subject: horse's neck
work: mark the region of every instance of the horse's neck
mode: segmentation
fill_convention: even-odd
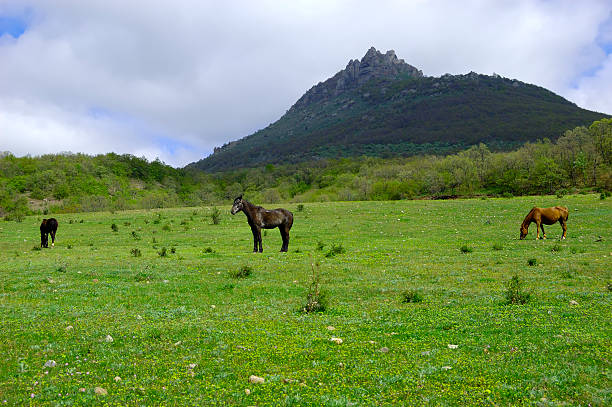
[[[526,217],[523,222],[523,226],[528,227],[533,221],[533,220],[535,209],[532,209]]]
[[[249,202],[245,200],[243,200],[243,211],[249,220],[251,220],[253,217],[254,212],[255,208],[255,205],[254,205]]]

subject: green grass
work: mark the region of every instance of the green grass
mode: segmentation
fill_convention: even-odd
[[[12,405],[119,405],[460,405],[464,404],[531,405],[537,404],[611,405],[612,338],[611,310],[612,246],[608,238],[598,241],[598,236],[612,236],[612,200],[600,200],[598,195],[566,196],[561,200],[553,196],[478,200],[311,203],[300,213],[294,204],[284,204],[295,216],[288,253],[279,253],[282,242],[277,230],[263,238],[264,254],[252,254],[252,236],[244,215],[230,216],[229,206],[220,208],[220,224],[211,224],[211,207],[79,214],[83,222],[69,224],[72,215],[57,215],[60,224],[54,249],[32,250],[39,242],[40,217],[26,217],[22,223],[0,221],[0,401]],[[560,225],[547,226],[547,240],[535,241],[535,224],[526,240],[518,240],[520,223],[530,207],[563,204],[570,208],[567,240],[560,241]],[[312,278],[311,260],[319,264],[321,290],[326,291],[326,312],[301,313]],[[507,282],[516,274],[531,297],[525,305],[506,305]],[[402,292],[416,286],[425,301],[414,304],[402,303]],[[229,274],[246,264],[255,271],[249,278],[235,279]],[[328,258],[319,245],[344,247],[345,253]],[[266,379],[263,384],[249,384],[251,374]],[[113,233],[109,224],[131,224]],[[161,248],[176,248],[175,253],[159,256]],[[474,250],[468,255],[457,249],[464,244]],[[95,387],[107,389],[108,395],[95,395]],[[492,241],[504,246],[502,250],[492,250]],[[192,218],[185,227],[178,226],[184,218]],[[342,345],[330,341],[331,337],[342,338]],[[131,249],[140,249],[141,257],[134,257]],[[52,359],[56,367],[43,366]],[[143,239],[135,241],[132,230]],[[535,257],[537,265],[527,265]]]

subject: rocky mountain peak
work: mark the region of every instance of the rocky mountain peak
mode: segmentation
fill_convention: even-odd
[[[371,47],[361,60],[350,60],[345,69],[339,72],[331,78],[323,82],[318,84],[312,88],[298,100],[294,106],[303,106],[324,99],[336,96],[348,90],[356,88],[364,84],[374,78],[387,78],[391,79],[401,75],[411,76],[416,78],[423,77],[423,72],[408,64],[402,59],[398,59],[394,50],[389,50],[384,54],[372,47]]]

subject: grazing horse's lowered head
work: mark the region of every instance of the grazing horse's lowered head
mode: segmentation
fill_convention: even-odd
[[[546,236],[543,225],[552,225],[558,221],[563,229],[562,239],[566,239],[567,229],[566,222],[570,213],[567,208],[562,206],[554,206],[556,207],[544,208],[533,207],[524,220],[521,225],[519,238],[522,240],[527,236],[529,227],[532,222],[535,222],[537,227],[536,239],[540,239],[540,228],[542,231],[543,238],[546,239]]]
[[[254,240],[254,252],[263,252],[262,246],[261,229],[268,229],[279,228],[283,243],[281,248],[281,252],[288,252],[289,232],[293,223],[293,215],[290,211],[280,208],[272,210],[268,210],[260,206],[255,205],[242,198],[242,194],[234,200],[231,212],[233,216],[240,211],[244,212],[251,228]]]
[[[55,236],[58,226],[58,222],[54,217],[49,219],[43,219],[40,226],[41,240],[41,248],[48,248],[48,235],[51,234],[52,242],[52,248],[54,245]]]

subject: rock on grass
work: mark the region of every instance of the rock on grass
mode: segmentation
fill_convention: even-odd
[[[108,395],[108,391],[105,389],[101,387],[95,387],[95,389],[94,391],[96,395],[99,395],[104,396]]]
[[[265,381],[265,379],[261,377],[255,375],[251,375],[250,377],[249,375],[249,382],[255,384],[263,384]]]

